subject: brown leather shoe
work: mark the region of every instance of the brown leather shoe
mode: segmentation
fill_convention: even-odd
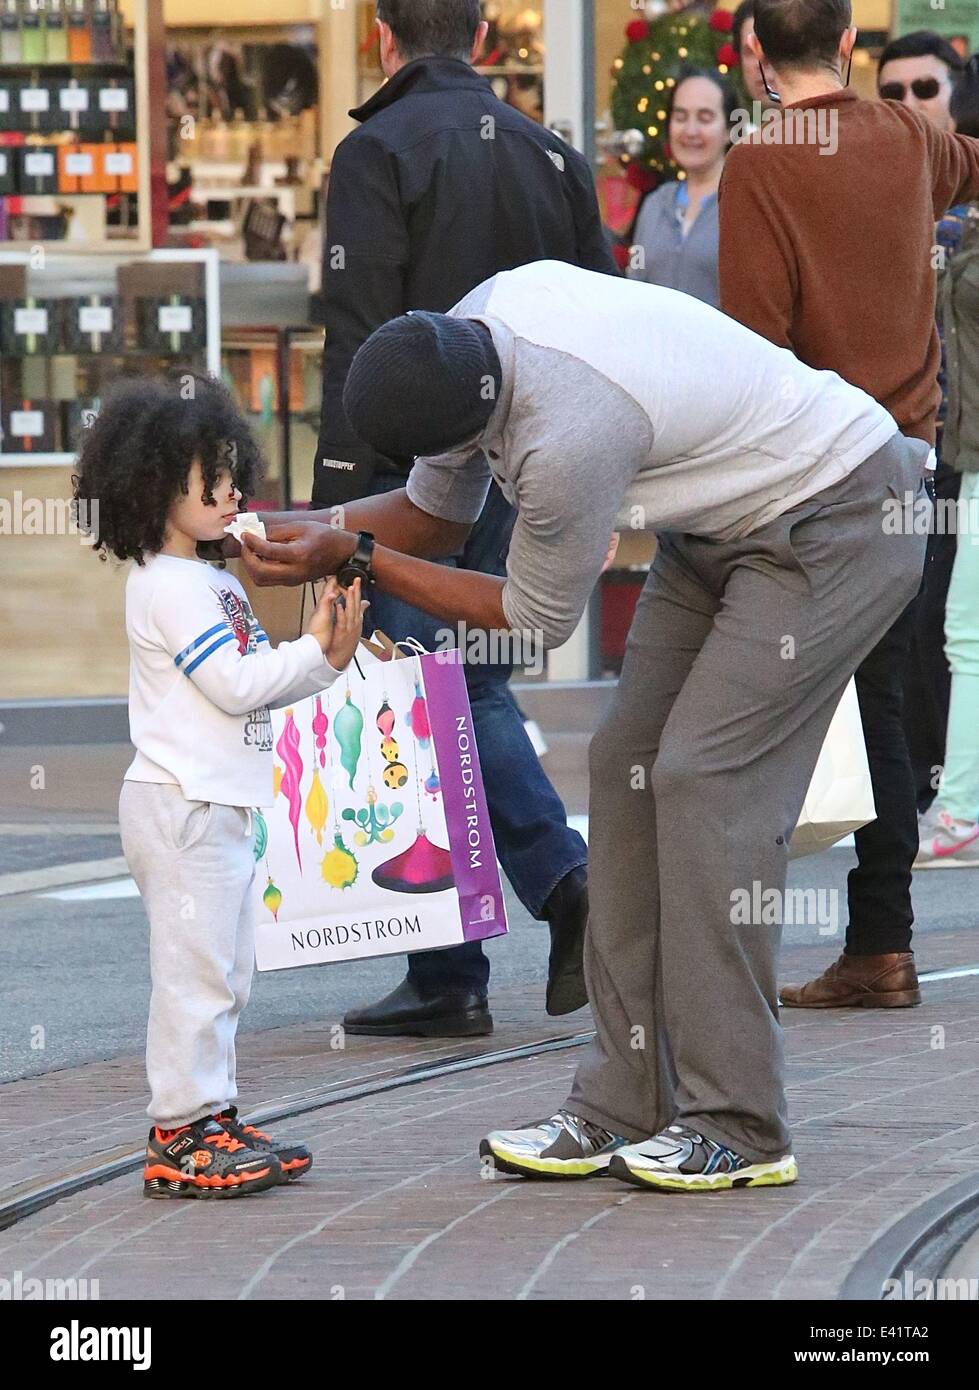
[[[859,956],[843,954],[820,976],[802,985],[787,985],[780,989],[780,1001],[783,1007],[812,1008],[837,1008],[854,1007],[875,1008],[908,1007],[920,1004],[921,996],[912,952]]]

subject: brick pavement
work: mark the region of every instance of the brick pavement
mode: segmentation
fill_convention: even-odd
[[[65,1201],[0,1235],[0,1274],[99,1279],[101,1298],[174,1296],[191,1298],[634,1299],[638,1298],[831,1299],[866,1246],[912,1206],[976,1170],[979,1154],[979,1003],[975,977],[928,985],[924,1005],[913,1011],[786,1012],[790,1099],[802,1179],[794,1188],[693,1198],[655,1196],[605,1180],[565,1185],[482,1178],[475,1148],[485,1129],[540,1116],[564,1098],[576,1053],[553,1054],[432,1081],[319,1111],[275,1127],[312,1143],[317,1164],[304,1182],[242,1203],[146,1203],[133,1175]],[[143,1097],[138,1062],[124,1059],[5,1086],[1,1163],[7,1179],[51,1162],[50,1145],[72,1135],[92,1151],[140,1135]],[[253,1104],[323,1085],[330,1025],[321,1024],[243,1038],[242,1072]],[[347,1051],[328,1057],[338,1084],[472,1046],[350,1038]],[[544,1023],[535,989],[497,1000],[497,1045],[581,1029],[587,1015]],[[929,965],[966,963],[969,944],[961,932],[929,935]],[[785,967],[794,973],[826,958],[826,946],[792,948]]]

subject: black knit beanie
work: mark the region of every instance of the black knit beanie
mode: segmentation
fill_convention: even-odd
[[[481,433],[490,419],[500,391],[502,373],[499,358],[488,332],[471,320],[415,310],[382,326],[363,344],[353,359],[343,393],[343,406],[350,425],[360,438],[388,457],[426,456],[445,452]]]

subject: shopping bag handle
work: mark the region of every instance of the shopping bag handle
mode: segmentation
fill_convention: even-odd
[[[380,659],[385,661],[401,659],[407,656],[419,656],[429,654],[424,645],[416,639],[409,638],[394,642],[380,628],[375,628],[372,639],[362,638],[360,645]],[[311,580],[302,586],[302,591],[298,637],[303,635],[306,594],[306,588],[310,589],[313,605],[316,601],[315,584]]]

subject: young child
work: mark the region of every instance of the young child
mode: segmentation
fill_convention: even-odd
[[[235,577],[199,558],[198,545],[223,542],[226,528],[254,490],[260,460],[256,445],[226,389],[212,379],[184,375],[176,379],[133,379],[110,392],[81,449],[74,495],[88,503],[96,550],[134,562],[126,585],[126,624],[131,656],[129,714],[135,758],[124,777],[119,813],[123,849],[149,918],[152,987],[147,1040],[150,1130],[144,1170],[144,1194],[155,1198],[251,1194],[303,1174],[313,1161],[305,1146],[280,1144],[236,1118],[235,1031],[250,990],[254,957],[252,809],[272,801],[272,737],[269,711],[330,687],[355,653],[363,620],[359,580],[346,592],[330,580],[303,636],[272,649]]]

